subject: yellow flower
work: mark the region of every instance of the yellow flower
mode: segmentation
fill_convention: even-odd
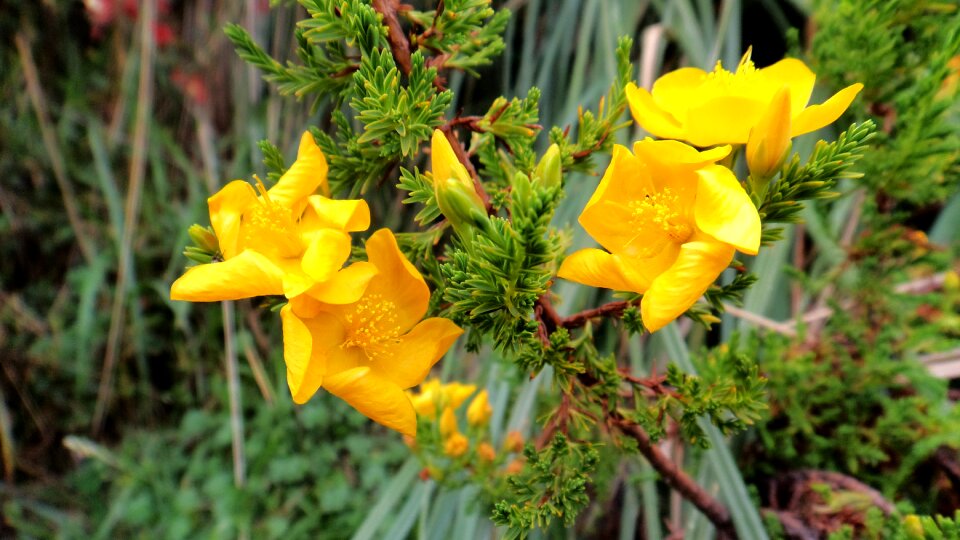
[[[405,390],[421,383],[433,365],[449,348],[463,331],[452,322],[442,318],[422,319],[428,308],[430,292],[422,276],[400,251],[393,234],[388,229],[380,229],[366,241],[367,260],[378,270],[357,302],[339,305],[318,302],[306,294],[294,298],[281,310],[288,383],[295,403],[305,403],[322,386],[373,420],[407,435],[415,436],[417,423],[415,409]]]
[[[504,441],[504,449],[509,452],[518,453],[523,451],[525,442],[523,437],[517,430],[508,432]]]
[[[790,137],[814,131],[833,122],[845,111],[862,88],[859,83],[846,87],[821,104],[808,106],[816,76],[801,60],[788,58],[762,69],[755,69],[748,50],[734,73],[724,70],[719,62],[711,73],[692,67],[682,68],[663,75],[654,84],[651,93],[631,83],[625,89],[631,111],[636,121],[646,130],[657,137],[686,141],[701,148],[721,144],[746,144],[751,131],[771,105],[777,92],[786,86],[789,97],[791,116]]]
[[[476,389],[475,385],[454,382],[443,384],[437,379],[432,379],[422,383],[419,394],[411,394],[411,400],[418,415],[434,420],[438,409],[452,408],[456,410]]]
[[[449,456],[455,458],[462,456],[468,449],[469,445],[469,441],[462,433],[454,433],[444,441],[444,453]]]
[[[641,309],[643,323],[651,332],[659,329],[689,309],[731,261],[735,250],[756,255],[760,242],[761,226],[757,210],[733,174],[727,168],[714,164],[729,153],[731,147],[725,146],[701,152],[679,141],[656,141],[648,139],[634,144],[635,156],[625,147],[615,146],[612,160],[595,192],[579,217],[579,222],[606,250],[586,249],[575,252],[564,261],[558,273],[560,277],[588,285],[643,294]]]
[[[488,463],[493,462],[496,457],[496,453],[494,449],[488,442],[483,442],[478,445],[477,450],[477,454],[479,458],[483,461]]]
[[[478,427],[486,425],[492,414],[493,410],[489,401],[488,392],[484,389],[475,396],[467,408],[467,418],[468,422],[471,426]]]
[[[306,293],[326,303],[349,303],[358,299],[377,269],[372,265],[363,261],[341,270],[351,251],[350,232],[368,229],[370,220],[369,209],[363,200],[333,200],[314,193],[318,190],[329,195],[327,183],[327,162],[308,131],[302,136],[297,160],[269,191],[259,180],[256,189],[243,179],[231,182],[207,200],[212,223],[224,261],[192,267],[171,286],[171,298],[175,300],[202,301],[230,300],[267,295],[284,295],[291,297]]]
[[[792,145],[791,138],[791,108],[789,91],[787,87],[782,87],[774,96],[770,106],[763,114],[757,124],[750,132],[746,147],[746,158],[751,177],[756,184],[755,189],[760,190],[765,189],[766,180],[772,178],[780,168],[786,159]]]

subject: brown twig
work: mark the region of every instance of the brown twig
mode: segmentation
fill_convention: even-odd
[[[628,307],[632,306],[639,305],[639,301],[615,301],[603,305],[596,308],[585,310],[566,317],[562,319],[560,325],[565,328],[571,329],[583,326],[591,319],[605,316],[619,317]]]
[[[648,435],[640,426],[620,416],[614,412],[609,417],[614,425],[623,433],[636,441],[640,452],[657,471],[661,475],[665,482],[698,508],[714,525],[718,532],[718,538],[738,538],[729,512],[725,506],[707,492],[663,453],[657,446],[653,444]]]
[[[410,43],[401,26],[397,15],[400,5],[399,0],[372,0],[372,7],[383,16],[383,23],[387,26],[388,32],[388,40],[390,44],[392,54],[398,66],[404,75],[409,75],[412,66],[411,57]]]

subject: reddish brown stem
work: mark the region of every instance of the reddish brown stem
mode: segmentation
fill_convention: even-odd
[[[398,66],[404,75],[409,75],[412,66],[411,59],[410,43],[401,26],[397,14],[400,4],[399,0],[373,0],[372,5],[376,11],[380,13],[383,17],[383,23],[387,26],[388,32],[388,38],[393,56]]]
[[[730,514],[725,506],[708,493],[665,455],[657,446],[653,444],[648,435],[640,426],[621,417],[616,413],[612,413],[610,417],[614,425],[622,432],[635,440],[641,453],[668,484],[699,509],[714,525],[718,532],[718,538],[738,538]]]
[[[617,301],[605,304],[596,308],[585,310],[563,318],[560,325],[569,329],[584,326],[590,319],[608,316],[619,317],[629,307],[640,303],[637,301]]]

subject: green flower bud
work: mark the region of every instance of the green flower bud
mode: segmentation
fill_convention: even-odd
[[[562,160],[560,154],[560,150],[558,144],[553,144],[548,149],[541,159],[535,170],[535,176],[539,178],[542,183],[549,188],[560,186],[562,182]]]
[[[209,253],[213,254],[219,251],[219,245],[218,240],[213,230],[209,227],[205,227],[198,224],[194,224],[188,228],[188,235],[196,246]]]
[[[436,179],[435,185],[437,205],[445,217],[449,221],[465,243],[469,243],[471,236],[471,228],[476,227],[484,227],[486,222],[486,215],[485,206],[471,183],[467,184],[456,178],[448,178],[444,180]]]

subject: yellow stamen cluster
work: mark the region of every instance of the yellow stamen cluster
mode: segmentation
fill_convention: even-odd
[[[347,324],[347,337],[342,347],[360,347],[369,360],[380,359],[391,351],[386,345],[397,342],[400,331],[396,316],[397,307],[395,303],[385,299],[379,294],[371,294],[362,298],[355,306],[354,311],[344,316]]]
[[[678,243],[682,243],[688,240],[694,230],[681,211],[680,199],[677,194],[669,188],[664,188],[658,192],[648,194],[642,199],[630,201],[629,206],[632,213],[631,228],[648,232],[659,232],[665,241],[672,241]],[[657,245],[646,246],[641,251],[641,256],[652,256],[663,248],[662,242]]]
[[[244,216],[243,240],[246,245],[263,252],[276,254],[282,257],[295,257],[302,254],[304,247],[297,232],[297,222],[293,219],[291,210],[272,201],[263,182],[255,176],[257,184],[256,192],[258,204],[254,205],[248,214]],[[253,186],[249,188],[254,191]]]

